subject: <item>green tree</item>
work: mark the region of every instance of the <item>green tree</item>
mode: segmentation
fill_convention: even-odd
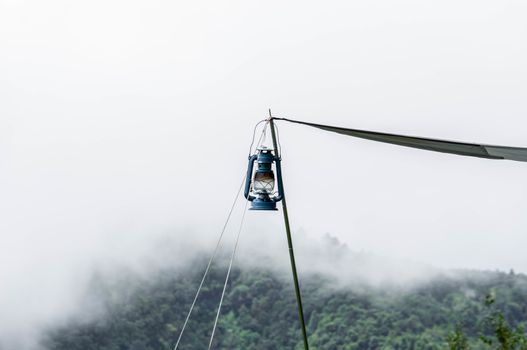
[[[468,340],[461,328],[462,327],[458,325],[453,333],[449,334],[447,341],[448,341],[449,349],[452,350],[468,350],[470,349]]]

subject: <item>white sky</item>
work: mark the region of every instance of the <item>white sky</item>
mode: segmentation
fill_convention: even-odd
[[[298,1],[46,1],[0,0],[0,278],[16,292],[33,284],[19,277],[31,274],[48,281],[47,272],[61,270],[64,276],[74,273],[71,266],[88,266],[102,257],[131,254],[162,231],[184,236],[189,229],[214,239],[244,172],[252,128],[272,108],[275,115],[341,126],[498,145],[527,146],[527,4],[523,1],[330,1],[320,2]],[[280,122],[285,183],[293,229],[314,238],[330,232],[354,249],[429,263],[438,266],[527,271],[525,248],[527,244],[527,164],[458,157],[374,143]]]

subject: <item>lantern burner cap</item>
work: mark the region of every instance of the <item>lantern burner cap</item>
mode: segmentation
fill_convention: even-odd
[[[266,146],[260,145],[262,146],[257,147],[257,150],[261,152],[271,152],[275,150],[272,148],[270,148]]]

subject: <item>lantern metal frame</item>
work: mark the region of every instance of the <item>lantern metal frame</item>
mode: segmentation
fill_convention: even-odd
[[[249,157],[246,181],[244,195],[247,200],[251,202],[251,206],[250,210],[266,210],[277,211],[276,203],[281,201],[284,196],[281,167],[281,158],[273,154],[273,150],[263,147],[258,149],[257,153]],[[275,163],[277,194],[272,196],[268,193],[257,193],[253,191],[253,174],[271,172],[272,174],[272,164]],[[254,169],[254,164],[256,161],[258,165],[255,173]]]

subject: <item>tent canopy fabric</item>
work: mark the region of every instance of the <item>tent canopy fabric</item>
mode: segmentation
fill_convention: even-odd
[[[301,124],[340,134],[381,142],[420,149],[431,151],[483,158],[492,159],[504,159],[518,161],[527,162],[527,148],[487,145],[434,139],[430,138],[416,137],[363,130],[338,127],[318,124],[295,120],[284,118],[272,118],[275,120],[282,120],[294,123]]]

